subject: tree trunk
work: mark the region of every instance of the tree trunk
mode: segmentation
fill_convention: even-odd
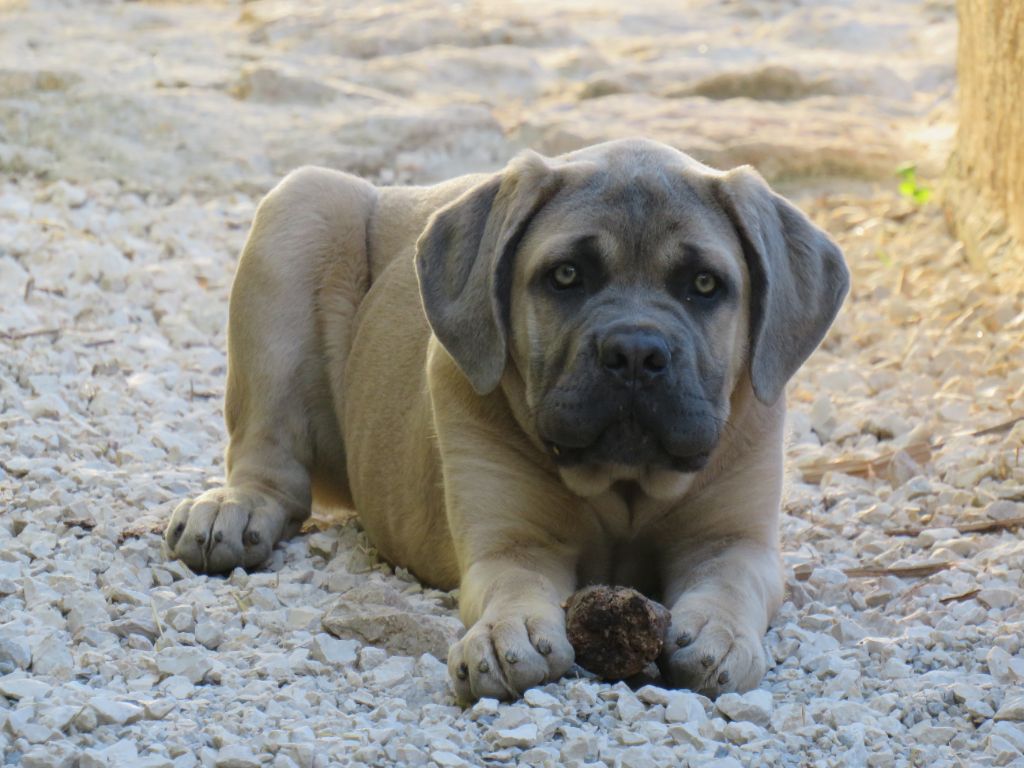
[[[1024,0],[958,0],[959,32],[958,66],[960,121],[956,152],[952,161],[953,185],[951,200],[958,232],[972,261],[980,266],[989,262],[994,252],[1010,251],[1016,264],[1024,264],[1022,249],[1024,242]]]

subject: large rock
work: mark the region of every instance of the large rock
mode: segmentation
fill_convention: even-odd
[[[463,629],[461,622],[452,616],[425,613],[402,606],[394,606],[375,603],[364,603],[348,600],[344,594],[325,615],[322,622],[325,629],[336,637],[356,639],[367,645],[382,648],[392,654],[416,657],[428,653],[439,659],[446,659],[449,647],[457,640]]]

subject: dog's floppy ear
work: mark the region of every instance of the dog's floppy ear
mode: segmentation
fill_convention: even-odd
[[[479,394],[487,394],[498,386],[506,365],[510,293],[513,256],[532,217],[553,195],[558,185],[557,176],[543,157],[528,151],[518,156],[501,172],[485,180],[434,214],[417,243],[416,266],[421,296],[427,319],[434,333]]]
[[[794,206],[771,190],[759,174],[747,165],[723,174],[716,179],[719,202],[730,217],[741,238],[751,283],[750,340],[749,365],[754,392],[762,403],[772,404],[780,397],[787,382],[823,339],[840,308],[849,289],[849,274],[841,251],[831,239]]]

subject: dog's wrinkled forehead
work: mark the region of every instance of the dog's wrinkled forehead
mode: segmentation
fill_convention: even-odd
[[[673,266],[684,251],[700,252],[706,260],[738,270],[741,247],[735,228],[713,198],[709,181],[714,171],[671,149],[639,143],[625,146],[604,145],[567,156],[589,161],[584,172],[576,174],[535,217],[522,244],[521,253],[540,257],[553,253],[570,254],[576,243],[584,241],[596,248],[618,274],[628,276],[633,270]]]

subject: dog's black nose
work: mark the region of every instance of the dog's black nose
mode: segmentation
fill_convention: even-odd
[[[665,340],[658,334],[645,330],[613,331],[603,338],[599,347],[599,358],[602,365],[607,371],[628,383],[646,383],[663,374],[672,356]]]

